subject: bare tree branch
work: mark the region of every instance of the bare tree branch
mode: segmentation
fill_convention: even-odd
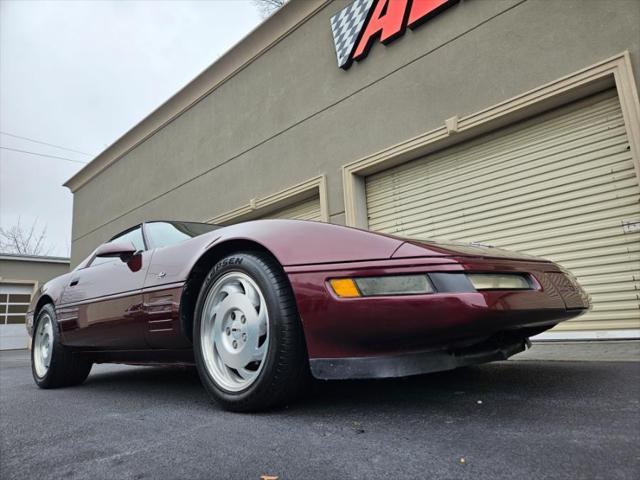
[[[41,231],[35,243],[34,250],[38,251],[42,250],[44,246],[44,242],[46,238],[46,234],[47,228],[46,225]]]
[[[269,16],[284,5],[288,0],[253,0],[253,2],[260,11],[263,18],[265,18]]]
[[[21,244],[24,245],[30,245],[32,244],[32,240],[35,230],[37,219],[36,219],[31,226],[27,237],[25,238],[24,239],[24,234],[22,235]],[[20,226],[20,219],[19,217],[18,226],[19,228]],[[36,246],[34,246],[35,250]]]
[[[0,252],[22,255],[47,255],[51,252],[51,247],[45,248],[46,240],[46,233],[47,229],[46,225],[39,230],[37,226],[38,220],[37,218],[27,230],[22,226],[20,217],[15,225],[6,229],[0,228]]]

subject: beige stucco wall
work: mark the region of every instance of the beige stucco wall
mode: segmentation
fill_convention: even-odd
[[[60,275],[67,273],[69,270],[69,263],[62,263],[43,260],[38,261],[17,259],[9,259],[6,257],[0,257],[0,281],[20,281],[37,282],[40,286],[49,280]]]
[[[247,203],[250,198],[261,197],[324,173],[328,184],[328,205],[331,222],[344,223],[344,211],[341,166],[441,125],[446,118],[473,113],[628,49],[637,80],[640,76],[640,2],[633,0],[602,1],[592,0],[465,0],[389,45],[376,44],[366,59],[345,72],[337,67],[328,18],[349,2],[335,0],[213,92],[74,193],[72,265],[79,263],[95,246],[117,232],[144,219],[157,218],[207,219]]]

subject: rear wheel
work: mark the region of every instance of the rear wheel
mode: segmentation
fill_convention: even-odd
[[[60,342],[60,333],[54,309],[51,304],[47,304],[39,312],[33,333],[31,354],[32,366],[32,375],[37,385],[41,388],[55,388],[80,384],[85,381],[92,367],[92,362],[74,353]]]
[[[279,264],[263,253],[244,252],[228,256],[216,264],[205,279],[196,306],[193,337],[196,363],[202,382],[215,401],[227,409],[237,411],[248,411],[265,409],[293,398],[308,377],[308,363],[302,329],[290,285]]]

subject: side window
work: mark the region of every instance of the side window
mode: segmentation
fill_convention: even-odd
[[[141,229],[142,228],[138,227],[125,233],[112,239],[111,241],[127,241],[133,243],[133,244],[137,250],[141,251],[145,250],[144,242]]]
[[[111,239],[111,241],[127,241],[133,243],[133,244],[137,250],[141,251],[145,250],[144,242],[141,228],[137,227]],[[117,258],[103,257],[97,257],[93,259],[90,265],[91,267],[107,263],[111,263],[117,261],[121,261]]]
[[[159,248],[176,244],[193,237],[189,233],[184,231],[184,224],[174,224],[166,222],[152,222],[145,225],[148,238],[151,243],[153,248]],[[182,230],[179,228],[182,226]]]
[[[89,266],[92,267],[103,264],[108,263],[112,263],[119,259],[115,258],[103,257],[95,257]]]

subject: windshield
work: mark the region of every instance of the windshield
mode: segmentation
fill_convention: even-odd
[[[193,222],[173,222],[153,222],[145,223],[145,233],[151,248],[159,248],[176,244],[219,228],[217,225]]]

